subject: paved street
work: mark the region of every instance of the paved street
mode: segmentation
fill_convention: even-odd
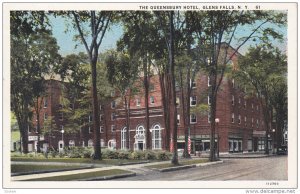
[[[287,169],[287,156],[272,156],[274,157],[254,158],[232,159],[223,159],[225,163],[212,165],[213,166],[200,167],[184,170],[169,172],[162,173],[144,168],[128,168],[131,170],[136,172],[137,176],[133,177],[118,179],[114,179],[117,181],[127,180],[125,181],[133,180],[131,181],[138,180],[138,181],[151,180],[155,181],[162,180],[166,181],[179,180],[186,180],[190,181],[201,180],[203,181],[208,180],[288,180]]]

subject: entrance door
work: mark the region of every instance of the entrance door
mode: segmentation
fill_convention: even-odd
[[[143,143],[144,142],[140,141],[138,143],[138,150],[142,150],[141,151],[143,150]]]

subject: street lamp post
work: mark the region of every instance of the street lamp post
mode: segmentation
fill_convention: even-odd
[[[62,135],[62,148],[63,150],[64,141],[63,136],[64,132],[63,128],[61,131]]]
[[[215,120],[217,131],[217,157],[219,160],[219,146],[220,142],[219,133],[218,125],[219,121],[219,118],[216,118]]]
[[[273,154],[275,154],[275,129],[272,129],[273,135]]]

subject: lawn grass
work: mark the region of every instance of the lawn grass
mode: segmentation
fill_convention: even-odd
[[[15,161],[34,162],[53,162],[72,163],[80,163],[97,164],[116,165],[118,165],[124,163],[128,163],[133,162],[133,163],[149,161],[147,160],[138,160],[120,159],[111,159],[95,160],[87,158],[47,158],[49,159],[43,158],[37,158],[19,157],[11,157],[11,161]]]
[[[153,165],[146,166],[144,166],[148,168],[159,169],[169,168],[179,166],[190,165],[202,163],[205,163],[209,161],[208,159],[196,159],[192,160],[185,160],[179,161],[179,163],[180,164],[176,165],[170,163],[166,163]]]
[[[100,177],[107,176],[118,175],[130,173],[130,171],[123,170],[119,169],[112,169],[110,170],[105,170],[93,172],[83,173],[67,175],[58,176],[50,177],[39,178],[33,179],[29,179],[25,181],[70,181],[84,179]]]
[[[62,165],[32,165],[16,164],[12,164],[11,167],[11,173],[24,173],[44,171],[59,170],[67,170],[79,168],[81,167],[77,165],[60,166]]]
[[[162,163],[164,164],[159,164],[153,165],[145,166],[146,168],[157,169],[170,168],[171,167],[182,166],[182,164],[175,165],[170,163]]]
[[[180,164],[185,165],[189,165],[203,163],[209,162],[209,160],[207,159],[196,159],[192,160],[189,160],[179,161]]]

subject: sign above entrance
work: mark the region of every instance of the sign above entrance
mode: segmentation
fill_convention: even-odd
[[[254,130],[253,133],[253,135],[266,135],[266,131],[258,131]]]
[[[136,140],[144,140],[145,138],[144,134],[136,134],[135,137]]]
[[[28,136],[28,141],[37,141],[38,139],[38,137],[36,136]]]

